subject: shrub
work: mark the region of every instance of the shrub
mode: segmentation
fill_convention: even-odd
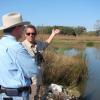
[[[92,42],[88,42],[87,41],[86,46],[94,46],[94,43]]]

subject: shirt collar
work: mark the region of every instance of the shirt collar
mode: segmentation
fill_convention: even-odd
[[[26,38],[25,43],[26,41],[27,46],[32,47],[32,45]]]

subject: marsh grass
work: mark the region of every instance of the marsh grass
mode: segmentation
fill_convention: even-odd
[[[89,42],[93,42],[93,46],[98,47],[100,47],[100,36],[90,36],[86,35],[82,36],[76,36],[76,37],[64,35],[57,35],[53,40],[49,47],[57,49],[62,48],[69,49],[67,48],[72,48],[81,49],[81,50],[85,48]],[[36,37],[41,40],[45,40],[50,36],[45,34],[44,34],[40,34]]]
[[[88,47],[94,46],[94,43],[91,41],[90,41],[86,43],[86,46],[90,46]]]
[[[92,40],[94,41],[94,45],[97,44],[97,47],[99,43],[100,45],[100,40],[99,42],[100,37],[91,36],[93,37],[85,36],[81,36],[73,37],[69,36],[57,35],[50,45],[49,46],[44,55],[45,61],[43,64],[44,70],[43,74],[44,76],[44,84],[50,84],[52,83],[61,84],[66,87],[67,86],[72,86],[70,87],[77,86],[79,88],[80,92],[82,92],[84,88],[84,82],[87,77],[87,67],[85,62],[82,56],[83,53],[81,53],[78,55],[73,57],[69,57],[68,55],[68,57],[63,55],[64,50],[68,50],[70,48],[75,48],[82,51],[86,46],[86,43],[92,41]],[[41,40],[42,38],[42,40],[46,40],[49,36],[44,34],[43,35],[39,35],[37,38]]]
[[[44,72],[43,71],[44,75],[43,73],[44,77],[44,84],[48,84],[52,83],[61,84],[64,86],[66,86],[79,85],[85,78],[86,80],[87,73],[86,75],[87,71],[87,68],[85,62],[81,57],[81,56],[68,57],[58,54],[55,53],[50,51],[46,51],[44,55],[45,61],[43,64]]]

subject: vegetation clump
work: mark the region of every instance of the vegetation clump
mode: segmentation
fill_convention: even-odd
[[[94,43],[90,41],[91,42],[87,42],[86,45],[87,46],[92,47],[90,46],[94,46]]]
[[[45,61],[42,66],[43,66],[44,72],[43,71],[44,83],[47,84],[54,83],[63,85],[64,86],[78,85],[85,79],[86,79],[87,74],[85,73],[87,73],[87,69],[86,64],[84,60],[84,59],[81,58],[81,56],[67,57],[63,55],[57,54],[53,52],[49,51],[46,51],[44,55]]]

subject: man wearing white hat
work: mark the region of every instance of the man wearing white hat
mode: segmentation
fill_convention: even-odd
[[[33,76],[35,76],[37,73],[37,66],[34,59],[31,57],[18,40],[20,39],[22,35],[23,27],[25,24],[29,24],[29,22],[24,22],[22,21],[22,17],[20,13],[8,13],[2,17],[3,19],[3,24],[0,28],[0,30],[3,30],[4,32],[4,36],[1,38],[0,43],[0,100],[29,100],[29,93],[31,82],[30,78]]]

